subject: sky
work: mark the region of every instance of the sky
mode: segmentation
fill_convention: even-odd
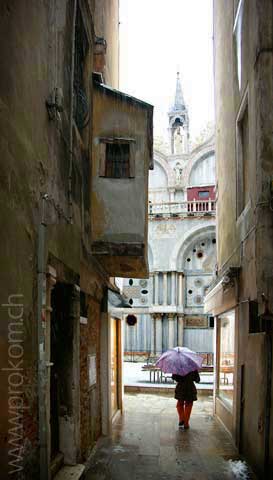
[[[191,139],[194,140],[209,122],[214,122],[213,78],[213,47],[212,0],[120,0],[120,90],[146,101],[155,107],[154,121],[155,135],[167,138],[168,119],[167,114],[174,98],[176,82],[176,74],[179,70],[185,102],[189,110]]]

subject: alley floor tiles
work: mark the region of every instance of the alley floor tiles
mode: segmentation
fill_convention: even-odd
[[[201,397],[194,405],[189,430],[179,430],[176,409],[176,402],[173,398],[155,395],[136,394],[132,395],[126,394],[124,404],[124,414],[115,422],[111,438],[103,438],[98,442],[97,449],[86,476],[86,480],[212,480],[255,479],[254,475],[250,472],[239,458],[228,434],[212,415],[212,397]],[[240,475],[233,473],[236,465]]]

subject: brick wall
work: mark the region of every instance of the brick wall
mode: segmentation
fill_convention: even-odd
[[[80,384],[81,394],[80,398],[81,420],[81,449],[84,460],[86,459],[94,443],[101,434],[101,409],[100,376],[100,304],[93,299],[89,299],[88,304],[88,325],[81,324],[80,331]],[[97,380],[94,386],[89,387],[88,362],[88,356],[96,354],[96,372]]]

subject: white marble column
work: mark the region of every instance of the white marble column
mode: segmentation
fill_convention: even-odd
[[[167,272],[163,272],[163,305],[167,305],[167,291],[168,293],[167,284],[168,286],[167,280],[168,280],[167,276]]]
[[[175,331],[175,318],[176,318],[174,313],[169,313],[168,316],[168,348],[172,348],[176,346]]]
[[[182,294],[182,303],[183,307],[185,307],[186,301],[186,294],[185,290],[186,280],[184,273],[182,271],[182,290],[181,288]]]
[[[179,314],[178,317],[178,346],[183,346],[184,342],[184,337],[183,339],[184,333],[184,314]]]
[[[179,273],[178,276],[178,304],[180,308],[183,304],[182,297],[182,273]]]
[[[159,274],[160,273],[156,272],[154,274],[154,295],[155,301],[154,299],[154,304],[157,305],[159,304]]]
[[[172,272],[171,275],[171,305],[176,305],[176,272]]]
[[[155,316],[154,314],[150,316],[151,320],[151,343],[150,345],[151,355],[154,355],[155,353]]]
[[[155,352],[157,356],[161,354],[162,352],[162,314],[158,313],[159,314],[155,314],[155,340],[156,352]]]
[[[175,198],[175,191],[174,189],[170,189],[169,191],[170,197],[170,202],[174,202],[175,200],[174,196]]]

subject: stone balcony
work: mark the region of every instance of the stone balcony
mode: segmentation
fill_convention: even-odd
[[[209,200],[201,201],[197,200],[191,201],[175,202],[171,202],[149,203],[149,209],[148,213],[151,218],[172,217],[202,216],[208,215],[209,216],[215,216],[216,212],[216,204],[215,200],[207,199]]]

